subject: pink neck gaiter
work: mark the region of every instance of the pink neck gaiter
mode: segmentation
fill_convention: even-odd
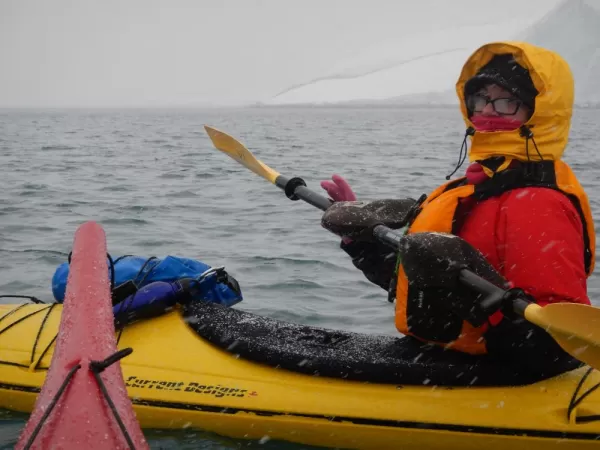
[[[520,121],[508,118],[504,116],[489,116],[477,115],[470,118],[476,131],[486,132],[501,131],[510,131],[518,129],[522,124]]]

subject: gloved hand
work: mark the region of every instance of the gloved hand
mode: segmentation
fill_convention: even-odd
[[[507,281],[489,262],[480,251],[458,236],[446,233],[422,232],[405,235],[399,250],[404,271],[411,286],[420,292],[413,300],[422,304],[438,304],[442,320],[446,312],[450,312],[477,327],[488,321],[489,317],[503,307],[502,296],[498,297],[498,301],[484,307],[481,302],[492,294],[477,285],[465,285],[460,279],[461,269],[467,269],[500,288],[501,294],[508,285]],[[448,311],[441,310],[442,304]]]
[[[320,183],[322,188],[326,190],[331,199],[336,202],[341,201],[356,201],[356,196],[347,182],[344,178],[338,175],[334,174],[332,177],[332,181],[325,180]]]
[[[409,198],[402,199],[385,199],[370,201],[341,201],[333,203],[322,216],[321,223],[324,228],[340,236],[366,242],[372,243],[376,241],[373,235],[373,228],[378,225],[384,225],[393,229],[398,229],[404,227],[416,204],[416,200]]]

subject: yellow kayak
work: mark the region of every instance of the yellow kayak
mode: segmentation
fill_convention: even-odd
[[[498,385],[509,382],[499,366],[492,370],[477,365],[468,355],[456,357],[445,372],[441,364],[431,363],[425,353],[411,354],[400,347],[398,338],[366,335],[291,324],[208,303],[201,303],[179,308],[161,316],[129,325],[117,334],[119,350],[130,347],[135,351],[120,362],[129,395],[142,428],[198,428],[234,438],[279,440],[326,447],[366,449],[546,449],[550,448],[575,449],[600,448],[600,390],[594,390],[600,381],[600,374],[585,367],[542,381],[514,386]],[[63,305],[0,305],[0,408],[30,413],[51,359]]]

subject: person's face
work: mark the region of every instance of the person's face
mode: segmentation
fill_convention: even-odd
[[[467,103],[470,110],[473,111],[472,117],[479,116],[502,116],[518,122],[522,124],[528,120],[532,111],[511,93],[503,88],[495,84],[490,84],[481,89],[467,99]]]

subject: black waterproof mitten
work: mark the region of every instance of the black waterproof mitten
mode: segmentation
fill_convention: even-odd
[[[507,282],[484,257],[481,253],[460,237],[445,233],[427,232],[406,235],[401,242],[400,253],[403,268],[408,280],[410,295],[432,314],[435,310],[442,320],[448,320],[447,314],[467,321],[476,327],[482,325],[494,311],[502,307],[499,303],[495,310],[484,309],[481,304],[486,295],[463,284],[460,280],[461,269],[468,269],[498,287],[507,288]]]
[[[322,216],[322,226],[328,230],[339,236],[366,242],[375,242],[372,231],[375,226],[384,225],[392,229],[398,229],[406,225],[418,205],[415,199],[406,198],[404,199],[391,199],[368,201],[337,202],[331,205]]]

